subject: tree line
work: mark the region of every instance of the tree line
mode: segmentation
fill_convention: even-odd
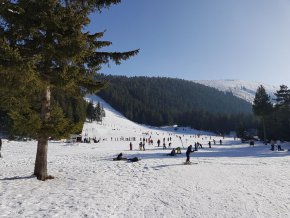
[[[93,103],[91,100],[88,104],[86,112],[86,115],[90,122],[94,121],[101,122],[102,122],[103,118],[107,115],[105,115],[105,111],[103,107],[100,103],[99,101],[96,105],[95,107]]]
[[[58,138],[67,136],[64,131],[65,131],[69,134],[79,133],[82,131],[83,123],[86,121],[88,104],[82,97],[70,96],[64,93],[54,92],[52,95],[51,101],[60,108],[62,108],[62,113],[58,112],[59,119],[63,121],[59,124],[55,123],[55,128],[59,128],[58,134],[53,136],[54,138]],[[16,113],[12,111],[0,109],[0,131],[4,131],[8,134],[10,138],[14,138],[14,136],[35,138],[37,129],[33,127],[35,124],[35,120],[31,118],[28,114],[22,118]],[[37,108],[37,105],[32,106]],[[61,125],[63,126],[57,126]]]
[[[176,124],[182,126],[186,125],[196,129],[213,131],[224,134],[232,130],[238,129],[241,125],[245,128],[255,128],[256,122],[252,112],[252,108],[251,104],[242,99],[235,97],[231,92],[221,92],[214,88],[209,87],[189,81],[178,79],[159,77],[136,77],[116,76],[99,74],[98,77],[99,80],[107,83],[107,88],[100,91],[97,94],[109,103],[116,109],[122,113],[129,119],[139,123],[157,126],[170,125]]]
[[[259,119],[258,132],[259,137],[265,141],[274,140],[283,140],[290,141],[290,89],[285,85],[281,85],[279,90],[277,90],[275,94],[274,92],[275,98],[271,99],[264,88],[261,84],[257,90],[254,101],[253,106],[253,110],[255,114]]]

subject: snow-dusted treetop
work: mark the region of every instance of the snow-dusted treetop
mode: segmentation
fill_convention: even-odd
[[[270,95],[271,99],[275,99],[274,93],[280,88],[277,86],[269,85],[256,82],[252,82],[240,80],[195,80],[194,82],[202,84],[211,87],[215,88],[221,91],[227,92],[231,92],[236,96],[245,100],[252,103],[254,99],[256,91],[258,87],[258,86],[263,85],[266,90],[266,92]]]

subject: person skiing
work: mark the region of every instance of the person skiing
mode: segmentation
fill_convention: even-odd
[[[132,150],[132,142],[130,142],[129,147],[130,145],[130,150]]]
[[[201,143],[197,142],[197,146],[201,148],[203,148]]]
[[[222,140],[220,138],[220,145],[222,145]]]
[[[157,140],[158,148],[160,145],[160,139]]]
[[[166,144],[167,143],[163,142],[163,149],[166,149]]]
[[[195,146],[194,144],[195,148],[195,151],[198,151],[198,145],[195,141]]]
[[[192,145],[191,145],[189,146],[188,147],[186,152],[186,156],[187,158],[185,163],[190,163],[190,153],[195,151],[192,150]]]
[[[208,142],[209,148],[211,148],[211,141]]]

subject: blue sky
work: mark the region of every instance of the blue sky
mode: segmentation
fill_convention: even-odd
[[[112,41],[113,45],[107,48],[108,51],[125,51],[140,48],[139,56],[134,57],[118,66],[112,64],[108,67],[103,67],[102,72],[108,74],[133,76],[137,75],[174,77],[192,80],[209,79],[238,79],[261,82],[274,85],[289,84],[290,78],[290,0],[123,0],[122,3],[105,10],[101,14],[97,13],[91,16],[90,31],[95,32],[107,30],[103,39]]]

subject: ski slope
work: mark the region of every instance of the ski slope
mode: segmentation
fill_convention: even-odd
[[[257,144],[253,147],[243,144],[231,137],[223,138],[210,133],[180,127],[175,132],[173,127],[156,128],[140,125],[126,119],[98,97],[87,96],[96,102],[100,101],[105,108],[106,116],[102,124],[92,123],[85,123],[82,135],[86,137],[96,137],[101,143],[72,143],[50,142],[48,153],[48,167],[49,173],[57,178],[44,182],[38,181],[32,175],[36,150],[36,141],[18,142],[5,140],[2,149],[3,158],[0,159],[0,217],[106,217],[127,218],[144,217],[148,218],[161,217],[167,218],[176,217],[290,217],[290,152],[285,150],[290,148],[288,143],[281,144],[285,151],[270,151],[268,146]],[[167,156],[170,150],[157,147],[156,140],[166,138],[166,146],[168,137],[172,137],[172,147],[182,146],[186,147],[195,142],[200,142],[204,147],[191,154],[192,165],[184,165],[186,148],[182,149],[182,154],[175,157]],[[121,151],[125,157],[138,157],[142,159],[138,162],[132,163],[124,161],[111,161]],[[146,151],[139,151],[138,144],[142,137],[154,139],[154,145],[145,144]],[[217,145],[212,144],[212,149],[208,148],[208,140],[217,140]],[[134,138],[133,151],[129,151],[129,140]],[[221,138],[223,145],[218,143]]]
[[[276,99],[274,93],[280,88],[277,86],[263,84],[256,82],[252,82],[240,80],[195,80],[194,82],[218,89],[219,91],[228,92],[232,92],[235,96],[245,100],[251,103],[253,102],[255,95],[255,94],[257,90],[260,85],[263,85],[266,90],[267,94],[271,97],[272,100]]]

